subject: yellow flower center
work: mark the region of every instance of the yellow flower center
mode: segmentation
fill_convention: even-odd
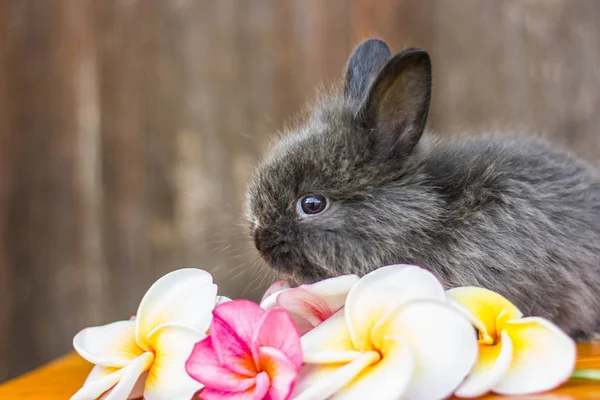
[[[478,342],[479,344],[490,345],[494,345],[498,343],[500,338],[496,335],[490,335],[486,332],[478,331]]]
[[[510,315],[506,310],[502,310],[496,319],[494,329],[492,332],[488,332],[480,330],[478,330],[478,340],[479,344],[486,345],[495,345],[501,342],[501,333],[504,328],[506,322],[510,319]]]

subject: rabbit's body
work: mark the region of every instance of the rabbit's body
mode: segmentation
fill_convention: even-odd
[[[383,265],[400,262],[426,266],[438,276],[447,288],[459,286],[480,286],[494,290],[513,301],[526,315],[539,315],[557,322],[562,328],[576,336],[593,332],[600,326],[600,183],[591,168],[562,153],[549,149],[540,143],[487,136],[459,141],[436,140],[424,135],[411,163],[413,169],[411,173],[382,187],[373,197],[382,204],[393,204],[398,217],[385,222],[385,233],[390,252],[372,265]],[[420,217],[405,211],[418,199],[427,198]]]
[[[600,181],[592,168],[568,154],[531,139],[511,139],[504,135],[451,140],[423,133],[429,102],[428,57],[414,50],[400,54],[388,62],[382,42],[370,41],[358,48],[348,66],[344,98],[333,98],[320,105],[306,125],[282,139],[258,169],[249,190],[248,211],[256,244],[268,264],[302,282],[347,273],[363,274],[383,265],[403,263],[414,264],[430,269],[447,287],[480,286],[496,291],[515,303],[525,314],[547,317],[574,336],[587,336],[600,327]],[[327,206],[319,208],[314,205],[327,202]]]

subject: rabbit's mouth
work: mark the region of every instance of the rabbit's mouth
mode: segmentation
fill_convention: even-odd
[[[310,262],[297,250],[284,245],[272,245],[271,247],[259,249],[262,258],[270,268],[278,274],[284,275],[298,284],[303,284],[312,283],[330,277],[326,270]]]
[[[279,274],[283,274],[299,283],[311,283],[331,276],[328,271],[320,266],[315,264],[309,260],[299,247],[293,244],[294,237],[276,233],[269,229],[256,227],[252,233],[255,246],[262,258],[268,265],[268,266]]]

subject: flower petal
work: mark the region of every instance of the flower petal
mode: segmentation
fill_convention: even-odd
[[[241,375],[230,370],[227,364],[221,364],[213,345],[213,337],[209,336],[197,343],[196,343],[189,358],[185,363],[187,373],[196,380],[213,390],[228,392],[237,392],[247,390],[255,385],[255,377],[249,377],[246,375]]]
[[[417,300],[406,304],[397,310],[376,326],[373,330],[374,341],[381,347],[381,340],[390,334],[399,337],[406,341],[413,354],[415,362],[415,370],[409,386],[404,396],[411,399],[439,399],[448,397],[463,380],[476,362],[478,349],[475,330],[466,317],[448,304],[432,300]]]
[[[251,301],[242,299],[238,299],[220,304],[214,309],[213,316],[218,319],[219,324],[224,324],[234,329],[240,338],[246,345],[250,346],[255,332],[261,319],[265,312],[259,305]]]
[[[346,364],[305,364],[302,368],[291,398],[295,400],[305,400],[328,399],[357,377],[364,369],[380,360],[379,352],[369,351],[359,355],[355,360]]]
[[[142,374],[150,368],[154,359],[154,354],[147,352],[138,357],[129,365],[123,368],[124,374],[116,385],[101,398],[104,400],[120,400],[129,398]]]
[[[103,398],[115,399],[113,392],[116,391],[119,399],[127,398],[132,391],[137,380],[142,373],[148,369],[154,358],[153,353],[144,353],[131,362],[128,366],[121,368],[108,368],[96,365],[92,370],[88,376],[82,388],[70,398],[73,400],[94,400],[100,397],[104,394]]]
[[[123,368],[109,368],[98,365],[94,366],[83,385],[71,398],[71,400],[94,400],[100,397],[104,393],[115,385],[124,374]]]
[[[271,400],[286,400],[292,389],[299,369],[301,365],[296,365],[282,352],[276,348],[266,346],[259,348],[260,370],[266,372],[270,378],[270,385],[267,397]]]
[[[277,305],[293,312],[300,317],[309,322],[312,327],[316,326],[327,318],[340,308],[332,310],[325,301],[324,299],[302,287],[299,287],[280,292],[276,301]]]
[[[346,300],[345,313],[353,342],[357,350],[362,351],[373,349],[370,339],[371,330],[375,324],[402,304],[412,300],[425,299],[445,300],[444,291],[442,286],[435,276],[428,271],[417,266],[403,265],[392,265],[380,268],[364,276],[360,280],[351,290]]]
[[[333,363],[348,362],[354,360],[359,357],[362,353],[355,350],[346,321],[343,308],[342,309],[302,337],[301,342],[304,363]]]
[[[150,350],[148,339],[153,330],[161,325],[170,323],[187,326],[200,332],[207,332],[211,319],[211,313],[216,303],[217,286],[212,283],[212,276],[207,272],[199,269],[187,268],[174,271],[165,275],[153,284],[147,292],[141,302],[136,315],[136,338],[139,346],[146,351]]]
[[[173,325],[165,325],[154,331],[149,340],[156,353],[156,358],[149,372],[144,391],[144,399],[149,400],[190,399],[196,391],[202,388],[201,384],[188,375],[185,369],[185,364],[192,351],[195,343],[203,339],[205,334],[186,327]]]
[[[301,336],[307,333],[313,329],[314,328],[313,324],[312,324],[304,318],[292,312],[289,312],[290,315],[300,335]]]
[[[135,338],[135,322],[131,321],[118,321],[107,325],[85,328],[75,335],[73,341],[73,345],[75,349],[83,358],[92,363],[106,367],[122,367],[127,365],[144,352],[136,343]]]
[[[261,308],[262,306],[262,302],[264,301],[272,295],[276,293],[290,288],[290,287],[289,283],[283,280],[279,280],[279,281],[274,282],[267,290],[264,294],[261,300]]]
[[[508,300],[499,294],[484,288],[476,287],[456,287],[445,292],[449,300],[470,319],[474,326],[479,330],[481,343],[492,344],[499,335],[497,321],[498,317],[502,315],[504,320],[510,320],[522,318],[522,313]]]
[[[348,274],[325,279],[312,284],[308,284],[299,286],[304,288],[309,291],[326,299],[328,304],[334,304],[334,307],[339,308],[344,305],[346,296],[349,292],[360,279],[356,274]]]
[[[509,368],[492,390],[500,394],[511,395],[526,394],[550,390],[560,385],[569,378],[575,366],[576,352],[576,345],[574,341],[556,326],[543,318],[530,317],[518,320],[508,321],[504,326],[505,331],[512,341],[513,345],[513,357]]]
[[[298,315],[310,322],[312,326],[316,326],[328,318],[343,307],[348,293],[360,279],[355,275],[345,275],[337,277],[326,279],[310,285],[302,285],[296,288],[286,290],[280,293],[277,298],[277,304],[285,309]]]
[[[267,310],[276,306],[278,306],[277,301],[277,297],[288,288],[283,290],[277,291],[271,294],[267,297],[265,297],[261,300],[260,307],[264,309],[265,310]]]
[[[513,354],[513,350],[512,341],[504,330],[501,334],[501,341],[495,345],[480,344],[479,349],[479,356],[475,365],[465,380],[455,392],[456,397],[469,398],[478,397],[488,392],[502,377],[510,365]]]
[[[257,400],[265,398],[265,397],[268,392],[270,384],[269,375],[265,372],[261,372],[256,375],[256,384],[246,391],[234,392],[221,391],[216,389],[206,388],[201,392],[200,397],[203,400]]]
[[[252,351],[252,342],[254,334],[257,330],[262,317],[265,311],[256,304],[247,300],[238,299],[229,302],[223,303],[216,307],[213,313],[213,320],[211,324],[210,330],[213,346],[222,365],[227,365],[230,370],[238,374],[244,375],[248,377],[253,377],[257,374],[256,366]]]
[[[358,400],[370,398],[383,400],[387,399],[391,400],[400,399],[408,387],[414,372],[415,362],[410,348],[402,339],[396,336],[391,335],[384,338],[381,353],[382,357],[380,361],[366,368],[352,381],[332,397],[335,399],[342,399],[347,400],[354,399]]]
[[[143,398],[145,384],[147,379],[148,374],[147,370],[146,372],[142,373],[135,384],[129,396],[128,395],[128,400],[138,399]]]
[[[303,317],[293,312],[288,310],[288,312],[294,323],[298,331],[301,336],[313,329],[313,324],[308,321]],[[279,292],[272,295],[260,305],[265,311],[274,307],[279,307],[276,301],[276,299],[280,292]]]
[[[302,352],[299,333],[295,325],[287,311],[280,307],[270,309],[264,313],[262,317],[252,343],[252,350],[258,364],[259,354],[259,349],[264,346],[275,348],[282,352],[297,369],[302,365]]]

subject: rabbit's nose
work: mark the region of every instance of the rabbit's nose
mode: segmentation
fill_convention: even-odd
[[[259,252],[264,253],[271,253],[281,248],[286,244],[285,240],[279,237],[281,236],[271,228],[258,227],[254,230],[253,235],[255,246]]]

